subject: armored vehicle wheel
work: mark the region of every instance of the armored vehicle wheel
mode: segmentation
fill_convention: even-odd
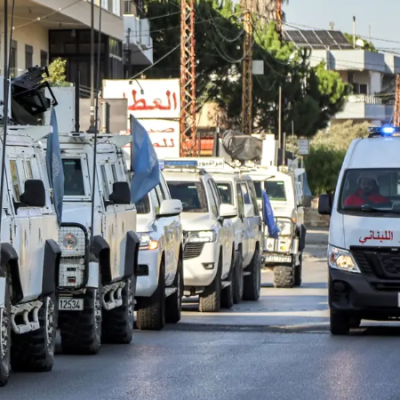
[[[238,304],[242,300],[243,294],[243,260],[242,256],[240,252],[236,252],[235,255],[235,262],[233,276],[233,283],[232,281],[233,289],[233,300],[234,304]]]
[[[332,335],[346,335],[350,332],[351,322],[350,318],[346,315],[342,314],[331,309],[330,312],[330,330]]]
[[[10,368],[11,336],[11,324],[10,320],[11,314],[11,304],[9,292],[9,282],[6,275],[5,307],[0,310],[0,387],[5,386],[8,382]]]
[[[177,291],[168,297],[166,300],[165,318],[167,323],[175,323],[179,322],[181,318],[181,314],[182,300],[184,288],[183,271],[183,263],[181,257],[178,262],[178,266],[177,271],[174,282],[174,285],[177,289]]]
[[[39,311],[38,316],[40,328],[34,331],[19,335],[12,332],[11,361],[11,367],[13,371],[34,372],[44,372],[51,371],[53,366],[56,334],[55,313],[55,301],[54,296],[43,298],[43,305]]]
[[[59,311],[59,324],[61,336],[61,343],[62,351],[66,354],[97,354],[101,346],[101,332],[102,312],[101,289],[100,283],[98,289],[88,288],[84,296],[84,311],[73,311],[69,312],[65,311]]]
[[[123,302],[121,306],[111,310],[103,310],[102,335],[102,342],[112,344],[128,344],[132,341],[132,337],[134,326],[134,301],[136,285],[136,277],[133,277],[126,280],[124,288],[122,290],[122,300]]]
[[[302,283],[302,252],[299,257],[299,265],[297,265],[295,266],[294,275],[294,286],[296,287],[300,287]]]
[[[157,289],[149,299],[141,299],[139,303],[139,308],[137,312],[137,318],[136,325],[139,330],[160,330],[164,328],[165,324],[165,269],[164,260],[162,260],[160,268],[159,279]]]
[[[281,265],[279,266],[275,266],[274,271],[274,287],[277,288],[293,288],[295,285],[295,269],[294,265]]]
[[[258,249],[256,249],[252,260],[250,265],[245,269],[251,274],[244,277],[243,300],[257,301],[260,297],[261,279],[261,260],[260,253]]]
[[[199,312],[219,312],[221,305],[221,276],[222,262],[222,258],[220,255],[218,271],[212,283],[200,294],[199,299]]]

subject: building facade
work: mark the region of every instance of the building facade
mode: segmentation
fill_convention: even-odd
[[[310,62],[312,66],[318,65],[322,60],[325,64],[327,69],[337,71],[344,82],[349,83],[352,91],[343,110],[332,118],[332,123],[348,121],[361,122],[367,121],[375,125],[380,125],[391,121],[393,114],[394,103],[392,99],[395,75],[400,73],[400,56],[367,51],[360,48],[354,48],[340,31],[297,31],[285,31],[285,40],[290,40],[298,47],[308,47],[311,51]]]

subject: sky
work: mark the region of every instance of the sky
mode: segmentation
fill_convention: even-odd
[[[359,36],[363,36],[367,41],[370,36],[374,45],[378,48],[389,49],[397,52],[400,51],[400,26],[399,22],[400,10],[400,0],[289,0],[289,4],[284,4],[283,9],[286,15],[286,23],[304,25],[321,29],[330,29],[330,21],[335,24],[334,29],[352,34],[353,16],[356,16],[356,31]],[[285,29],[290,30],[294,27],[286,25]],[[305,27],[298,27],[298,29],[309,29]],[[375,39],[385,39],[386,41]],[[395,41],[395,43],[389,41]]]

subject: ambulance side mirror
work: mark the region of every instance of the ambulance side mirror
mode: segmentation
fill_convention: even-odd
[[[319,198],[318,211],[320,215],[331,215],[332,210],[331,197],[329,194],[323,194],[319,196]]]

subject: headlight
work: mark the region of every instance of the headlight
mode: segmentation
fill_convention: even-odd
[[[158,241],[153,239],[150,234],[146,233],[138,233],[138,235],[140,239],[140,249],[145,250],[153,250],[157,249],[159,244]]]
[[[217,235],[215,231],[212,230],[208,231],[195,231],[185,232],[183,237],[187,238],[187,242],[196,243],[200,243],[215,242],[217,237]]]
[[[332,246],[328,244],[328,263],[331,268],[333,268],[347,271],[352,272],[360,273],[360,270],[357,265],[355,261],[349,251]]]
[[[292,222],[288,220],[278,220],[277,223],[278,229],[279,227],[280,233],[278,233],[282,236],[290,236],[292,232]]]
[[[72,250],[76,247],[78,243],[78,239],[71,233],[69,233],[65,235],[62,242],[63,246],[68,250]]]

